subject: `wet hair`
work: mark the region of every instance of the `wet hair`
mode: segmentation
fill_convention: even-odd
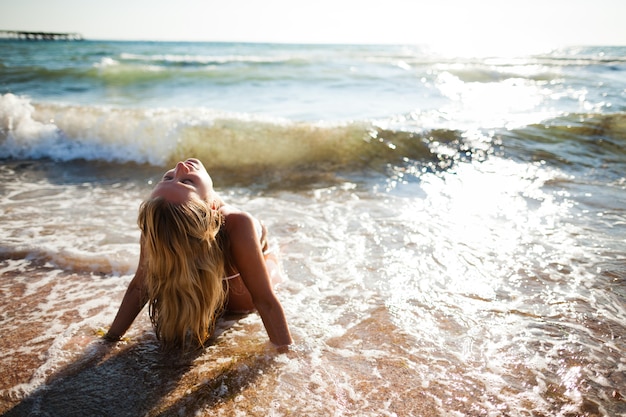
[[[150,318],[158,338],[167,347],[181,346],[186,347],[190,337],[193,343],[202,346],[213,331],[216,319],[224,306],[226,295],[223,280],[225,270],[223,250],[220,241],[219,232],[222,222],[222,217],[219,211],[211,208],[210,203],[197,199],[191,199],[181,204],[173,204],[160,196],[143,201],[139,210],[138,223],[141,230],[146,272],[146,284]]]

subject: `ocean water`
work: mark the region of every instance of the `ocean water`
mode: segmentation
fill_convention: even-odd
[[[571,47],[529,55],[492,56],[444,55],[422,46],[388,46],[131,42],[0,42],[0,412],[8,416],[170,416],[626,416],[626,47]],[[97,333],[111,323],[138,260],[137,208],[166,168],[188,155],[202,158],[224,199],[263,219],[280,254],[286,279],[278,289],[296,344],[288,355],[274,354],[257,314],[223,318],[213,343],[201,352],[166,354],[159,349],[145,311],[117,346],[102,344]]]

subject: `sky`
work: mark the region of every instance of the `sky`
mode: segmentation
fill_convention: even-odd
[[[622,22],[626,13],[626,0],[534,0],[516,1],[494,0],[340,0],[220,0],[110,0],[97,2],[81,0],[0,0],[0,30],[21,30],[67,32],[78,32],[88,39],[132,40],[233,41],[307,43],[376,43],[425,44],[444,48],[503,49],[508,48],[527,49],[574,45],[626,45],[626,25]]]

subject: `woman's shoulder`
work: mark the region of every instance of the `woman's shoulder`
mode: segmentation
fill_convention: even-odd
[[[223,218],[225,223],[230,222],[234,223],[239,222],[246,221],[250,221],[252,218],[251,214],[245,211],[231,205],[225,204],[218,208]]]
[[[230,235],[234,233],[245,233],[250,230],[256,230],[257,226],[255,225],[260,222],[253,216],[250,213],[229,205],[225,205],[219,208],[224,220],[224,227],[227,233]]]

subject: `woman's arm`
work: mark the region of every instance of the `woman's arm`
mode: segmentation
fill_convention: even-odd
[[[130,282],[115,318],[109,330],[105,336],[105,339],[112,341],[118,340],[124,335],[144,306],[147,301],[144,285],[145,275],[143,257],[141,254],[139,262],[134,278]]]
[[[267,270],[260,243],[254,225],[252,217],[243,211],[228,214],[225,227],[229,237],[231,254],[235,265],[252,298],[255,307],[260,315],[271,342],[283,349],[292,343],[292,340],[282,306],[273,291],[269,274]]]

